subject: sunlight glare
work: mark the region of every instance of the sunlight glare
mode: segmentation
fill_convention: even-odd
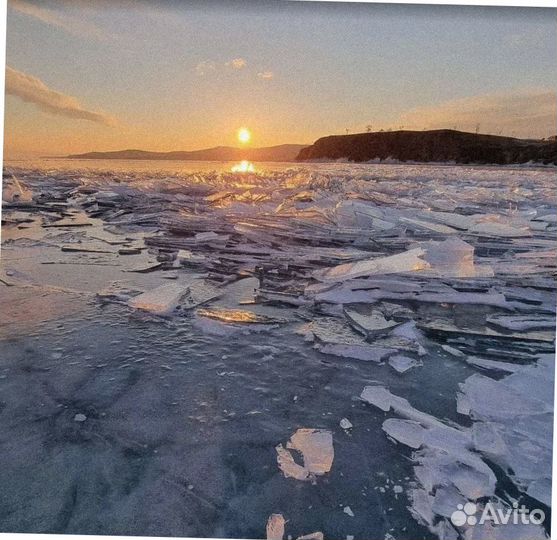
[[[237,173],[251,173],[255,172],[255,168],[253,164],[246,160],[242,160],[240,164],[234,165],[231,169],[231,171]]]

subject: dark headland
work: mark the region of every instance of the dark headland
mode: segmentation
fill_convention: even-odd
[[[557,164],[557,143],[554,136],[548,140],[526,140],[500,136],[478,134],[445,129],[426,131],[397,131],[328,136],[317,140],[314,144],[301,150],[297,157],[297,161],[320,160],[347,160],[355,162],[390,159],[402,161],[425,162],[453,162],[461,164],[516,164],[532,162],[543,164]]]

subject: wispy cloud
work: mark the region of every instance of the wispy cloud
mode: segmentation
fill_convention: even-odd
[[[231,67],[236,70],[240,70],[246,67],[247,66],[247,62],[245,59],[241,58],[236,58],[226,63],[225,65]]]
[[[204,76],[208,74],[209,73],[216,71],[216,64],[208,59],[197,64],[195,68],[196,73],[200,76]]]
[[[39,79],[7,66],[6,69],[6,94],[16,96],[26,102],[35,104],[39,109],[52,114],[77,119],[87,120],[108,126],[114,126],[118,124],[117,120],[104,112],[88,110],[81,105],[77,98],[53,90],[46,85]]]
[[[479,95],[443,102],[433,106],[416,108],[402,114],[397,124],[410,129],[431,129],[455,127],[462,130],[472,131],[479,127],[480,132],[530,137],[531,136],[545,136],[557,133],[557,95],[553,90],[543,89],[523,89],[510,92]]]
[[[262,71],[264,72],[259,72],[257,75],[258,78],[265,80],[270,80],[274,78],[274,73],[271,71]]]
[[[237,71],[243,70],[247,68],[248,64],[247,60],[241,57],[238,57],[223,63],[216,62],[212,60],[205,60],[198,63],[194,69],[198,76],[205,76],[214,73],[220,73],[229,68],[232,70]],[[264,80],[270,80],[274,78],[274,72],[267,70],[256,73],[258,78]]]
[[[107,35],[99,27],[92,23],[85,21],[82,17],[78,18],[73,17],[42,6],[27,0],[9,0],[8,4],[10,8],[20,13],[36,19],[48,25],[59,28],[73,35],[80,37],[86,37],[101,40],[107,39]]]

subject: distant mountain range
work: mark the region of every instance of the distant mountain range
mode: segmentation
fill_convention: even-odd
[[[260,148],[239,148],[223,146],[193,151],[154,152],[134,149],[106,152],[92,152],[66,156],[70,159],[108,159],[131,160],[174,160],[191,161],[195,160],[204,161],[239,161],[243,160],[256,161],[283,162],[294,161],[299,154],[308,145],[290,144]]]
[[[320,160],[347,160],[357,162],[391,159],[403,161],[428,162],[453,162],[465,164],[514,164],[532,162],[547,164],[557,164],[557,143],[553,137],[548,140],[525,140],[507,137],[470,133],[452,130],[410,131],[402,131],[363,133],[359,134],[330,136],[319,139],[312,145],[301,150],[297,157],[297,161]]]
[[[246,160],[260,162],[323,161],[344,160],[359,162],[393,159],[404,162],[453,162],[461,164],[515,164],[531,162],[546,164],[557,164],[557,142],[554,137],[544,140],[528,140],[499,136],[479,134],[443,129],[445,130],[379,132],[329,136],[318,139],[313,145],[288,144],[261,148],[240,148],[224,146],[193,151],[153,152],[141,150],[128,150],[105,152],[92,152],[67,156],[71,159],[165,160],[194,161],[237,161]]]

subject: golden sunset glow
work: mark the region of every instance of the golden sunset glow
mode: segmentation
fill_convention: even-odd
[[[242,144],[248,144],[251,140],[252,136],[250,130],[247,128],[240,128],[238,131],[237,135],[238,141]]]
[[[251,173],[255,172],[255,168],[253,164],[250,162],[245,160],[240,163],[236,165],[234,165],[231,169],[232,172],[239,173]]]

